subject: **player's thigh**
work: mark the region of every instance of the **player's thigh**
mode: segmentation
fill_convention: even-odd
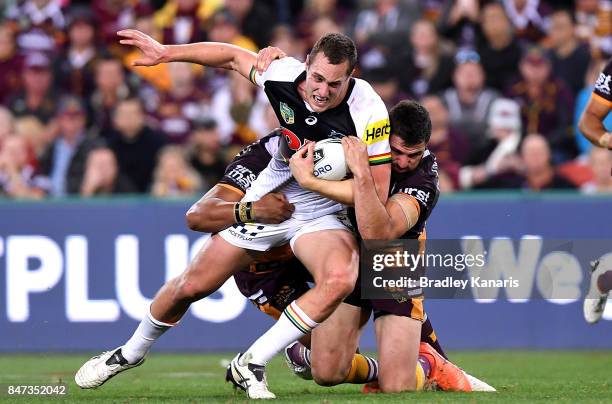
[[[358,347],[360,337],[363,326],[367,323],[370,313],[358,307],[343,303],[342,302],[326,320],[313,330],[311,343],[312,357],[312,367],[315,375],[321,375],[340,374],[347,373],[350,369],[352,359]]]
[[[190,286],[195,289],[210,289],[215,290],[219,288],[230,276],[248,266],[254,260],[247,250],[233,245],[217,235],[213,235],[196,254],[181,277],[181,281],[190,283]]]
[[[416,367],[420,342],[421,322],[409,317],[388,314],[378,317],[375,322],[375,327],[379,357],[379,382],[383,391],[414,390],[416,382]]]
[[[316,284],[325,279],[333,272],[348,273],[354,274],[356,280],[357,268],[350,268],[352,254],[357,251],[357,243],[354,236],[350,231],[334,229],[335,230],[324,230],[303,234],[297,239],[293,245],[294,252],[297,257],[311,273],[314,279]]]

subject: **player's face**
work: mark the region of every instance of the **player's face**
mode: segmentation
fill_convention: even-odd
[[[339,105],[346,93],[349,81],[348,66],[348,61],[335,65],[330,63],[326,56],[322,53],[318,53],[314,58],[307,59],[307,75],[305,85],[305,91],[308,103],[315,112],[321,112]]]
[[[394,172],[402,174],[412,171],[419,165],[427,145],[423,142],[415,145],[406,146],[401,138],[395,135],[391,135],[390,139],[390,143],[392,158],[392,168]]]

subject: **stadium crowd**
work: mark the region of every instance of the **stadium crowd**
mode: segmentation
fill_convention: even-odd
[[[38,198],[78,195],[85,197],[129,193],[166,197],[201,194],[218,181],[236,151],[280,126],[262,91],[237,74],[186,63],[161,64],[154,67],[132,67],[139,51],[118,44],[117,30],[134,27],[167,44],[213,41],[232,43],[256,51],[271,44],[303,61],[312,44],[324,33],[338,31],[352,36],[361,52],[357,74],[371,83],[389,108],[403,98],[417,99],[429,110],[434,128],[429,146],[438,158],[442,193],[475,189],[579,189],[587,193],[612,193],[612,153],[602,148],[591,148],[576,126],[603,65],[612,54],[612,0],[545,1],[529,0],[156,0],[6,0],[0,6],[0,195],[7,197]]]

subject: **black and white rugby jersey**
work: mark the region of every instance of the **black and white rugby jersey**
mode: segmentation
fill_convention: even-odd
[[[302,98],[298,91],[298,86],[306,77],[305,64],[291,57],[287,57],[272,62],[268,69],[261,75],[252,71],[251,80],[259,86],[263,87],[279,121],[285,130],[285,135],[280,142],[275,157],[268,166],[252,184],[245,197],[246,201],[258,200],[267,193],[276,190],[285,194],[289,201],[295,205],[294,217],[305,220],[315,218],[341,210],[342,205],[309,191],[302,189],[292,178],[286,160],[308,140],[316,141],[334,137],[359,136],[366,144],[371,165],[390,163],[391,159],[389,142],[390,124],[387,110],[382,100],[368,83],[360,79],[351,78],[349,88],[343,101],[337,107],[318,113],[314,112]]]

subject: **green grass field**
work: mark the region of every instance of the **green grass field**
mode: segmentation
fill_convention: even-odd
[[[388,395],[361,394],[358,385],[345,385],[332,388],[320,387],[292,376],[279,356],[268,366],[268,378],[271,390],[280,398],[275,402],[290,403],[424,402],[577,402],[612,403],[612,352],[566,352],[487,351],[483,352],[451,352],[451,359],[472,374],[486,381],[498,389],[498,393],[457,393],[431,392]],[[152,354],[141,367],[119,375],[97,390],[80,390],[73,381],[74,372],[87,359],[88,355],[8,355],[0,356],[0,402],[24,403],[39,400],[31,396],[7,396],[8,385],[36,384],[41,385],[62,382],[67,383],[67,394],[62,397],[53,397],[51,402],[123,402],[230,403],[247,401],[243,393],[234,393],[229,384],[224,382],[225,371],[221,362],[230,358],[230,354],[188,354],[178,355]]]

